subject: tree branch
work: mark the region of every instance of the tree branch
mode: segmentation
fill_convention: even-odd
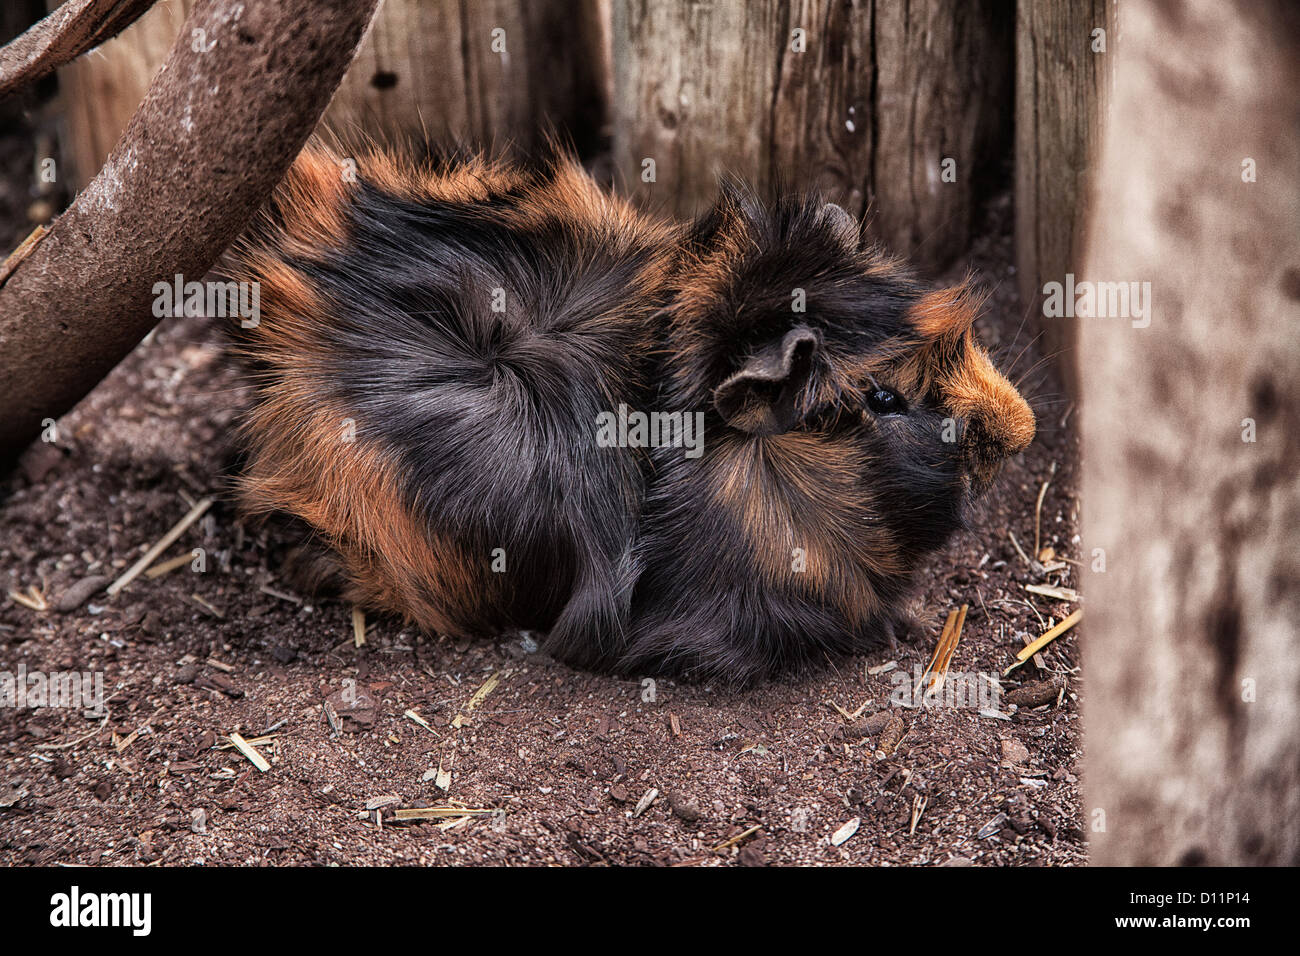
[[[247,224],[309,136],[342,77],[373,13],[377,0],[199,0],[145,98],[101,172],[18,265],[0,289],[0,460],[15,455],[38,434],[43,420],[63,415],[132,349],[156,322],[151,310],[153,284],[178,274],[198,280]]]
[[[58,67],[117,35],[153,6],[154,0],[69,0],[0,50],[0,98],[51,73]]]

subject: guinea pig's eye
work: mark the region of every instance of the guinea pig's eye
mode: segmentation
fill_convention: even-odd
[[[875,389],[867,395],[867,404],[869,409],[876,414],[881,415],[901,414],[905,412],[905,404],[901,396],[891,389],[881,387]]]

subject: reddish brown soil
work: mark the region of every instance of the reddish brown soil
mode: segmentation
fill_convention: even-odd
[[[1020,708],[1005,721],[953,706],[900,710],[902,738],[890,755],[876,752],[899,727],[879,730],[892,688],[891,674],[867,671],[892,660],[908,673],[927,662],[946,612],[965,602],[971,606],[951,669],[999,673],[1023,642],[1072,608],[1023,591],[1036,579],[1010,543],[1008,532],[1033,549],[1037,490],[1057,464],[1041,513],[1041,545],[1077,561],[1076,445],[1050,383],[1039,388],[1040,437],[987,498],[974,528],[931,562],[914,602],[925,633],[915,643],[830,667],[820,676],[735,693],[660,680],[650,701],[643,684],[579,672],[526,653],[517,637],[479,645],[417,635],[388,620],[374,621],[363,647],[354,646],[348,606],[279,597],[275,543],[243,528],[221,500],[163,556],[204,548],[208,569],[139,579],[114,600],[99,592],[70,612],[31,610],[3,593],[34,588],[52,604],[87,576],[117,577],[204,495],[220,495],[227,440],[245,397],[211,327],[190,319],[166,322],[61,425],[58,446],[39,446],[0,489],[0,671],[102,670],[108,715],[95,721],[71,709],[0,709],[0,864],[807,864],[1075,864],[1084,861],[1077,776],[1080,744],[1076,631],[1043,652],[1046,673],[1029,664],[1007,678],[1005,690],[1048,677],[1066,680],[1060,704]],[[986,340],[1012,346],[1021,313],[1012,274],[1006,198],[991,209],[990,239],[970,262],[997,291],[980,329]],[[455,804],[496,813],[413,823],[395,820],[394,810]],[[264,774],[234,750],[213,748],[233,731],[251,738],[269,731]],[[470,697],[493,675],[500,682],[471,712]],[[830,837],[855,817],[860,828],[839,847]],[[327,697],[343,715],[337,734],[326,718]],[[1051,580],[1077,587],[1074,565]],[[403,715],[410,709],[428,720],[430,731]],[[450,774],[445,793],[431,772]],[[862,714],[847,721],[831,705]]]

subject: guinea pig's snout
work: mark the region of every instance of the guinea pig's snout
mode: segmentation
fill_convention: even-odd
[[[963,470],[970,479],[971,491],[982,492],[990,485],[997,476],[1006,457],[1001,451],[998,445],[991,437],[987,428],[982,420],[976,419],[967,423],[963,436],[962,451]]]
[[[1006,383],[1005,390],[999,389],[995,400],[986,403],[968,419],[963,437],[963,458],[975,490],[983,490],[995,479],[1006,459],[1024,450],[1031,443],[1036,431],[1034,416],[1028,405],[1010,384]]]
[[[981,490],[993,480],[1007,458],[1024,450],[1032,442],[1036,429],[1035,418],[1029,406],[1011,383],[998,372],[982,348],[971,344],[961,357],[941,378],[941,389],[947,407],[955,417],[964,422],[961,444],[962,462],[975,490]]]

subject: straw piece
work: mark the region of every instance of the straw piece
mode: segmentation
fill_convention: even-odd
[[[1023,662],[1078,623],[1084,612],[1080,609],[1075,611],[1058,624],[1052,628],[1031,644],[1022,649],[1017,655],[1018,661]]]
[[[173,527],[121,576],[107,588],[108,596],[114,596],[129,585],[137,576],[151,566],[155,560],[212,506],[215,499],[208,497],[199,501]]]
[[[194,552],[190,551],[149,568],[145,573],[145,577],[152,580],[193,562],[194,558]]]
[[[271,766],[261,754],[238,733],[233,733],[228,736],[231,742],[239,752],[249,760],[261,772],[267,772]]]

